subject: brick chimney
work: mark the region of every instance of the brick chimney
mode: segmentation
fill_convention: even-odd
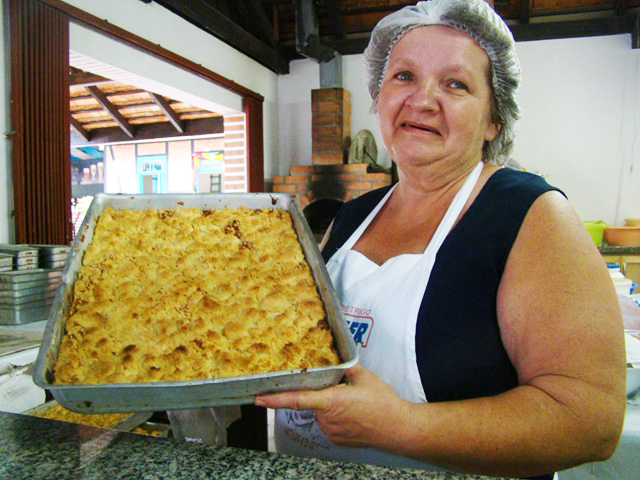
[[[311,165],[302,165],[292,166],[288,176],[275,176],[273,190],[280,193],[289,193],[295,196],[317,238],[321,237],[342,204],[367,192],[391,184],[391,175],[387,173],[369,173],[367,164],[345,164],[346,152],[349,146],[351,134],[351,114],[350,93],[342,88],[322,88],[312,90],[312,154]]]

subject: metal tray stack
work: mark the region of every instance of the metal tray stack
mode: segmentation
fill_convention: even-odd
[[[39,253],[39,259],[38,264],[40,268],[47,269],[63,269],[66,263],[71,247],[64,245],[31,245],[31,247],[36,248]]]
[[[4,253],[0,253],[0,272],[12,271],[13,269],[13,255],[8,254]]]
[[[39,261],[38,249],[27,245],[22,245],[0,244],[0,253],[11,255],[13,258],[13,270],[21,271],[24,270],[32,270],[38,268],[38,259]]]
[[[62,274],[61,270],[41,269],[31,269],[27,270],[18,270],[0,273],[0,325],[19,325],[47,319],[56,294],[56,290],[61,282]]]
[[[64,269],[62,282],[52,306],[33,374],[35,384],[50,391],[59,404],[72,411],[82,413],[102,413],[174,410],[253,403],[255,396],[262,393],[292,390],[317,389],[338,383],[346,370],[358,362],[359,354],[343,316],[340,302],[334,290],[316,242],[300,208],[288,194],[250,194],[110,195],[101,193],[96,195],[71,248],[69,259]],[[54,369],[73,298],[73,288],[81,266],[83,256],[92,239],[97,220],[104,209],[127,210],[186,208],[199,208],[205,210],[242,207],[250,208],[286,209],[291,215],[294,227],[327,313],[327,322],[332,331],[342,363],[335,366],[273,372],[253,375],[177,382],[161,382],[84,385],[54,385]]]

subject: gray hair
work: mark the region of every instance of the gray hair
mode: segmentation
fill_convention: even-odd
[[[491,108],[491,122],[500,125],[500,130],[493,140],[484,144],[482,161],[501,165],[507,161],[514,142],[515,124],[519,116],[519,110],[515,97],[520,82],[521,72],[515,49],[515,42],[509,28],[491,7],[483,0],[430,0],[418,2],[415,6],[408,6],[383,18],[373,30],[369,44],[364,53],[364,59],[369,81],[369,92],[373,100],[372,111],[376,113],[378,97],[383,78],[387,68],[392,49],[404,34],[417,27],[433,25],[440,25],[452,27],[470,36],[488,55],[490,66]]]

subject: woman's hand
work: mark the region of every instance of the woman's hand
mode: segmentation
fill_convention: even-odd
[[[381,446],[376,444],[381,438],[393,433],[394,429],[401,428],[395,419],[406,417],[403,413],[409,404],[395,394],[391,387],[371,372],[357,365],[346,371],[345,376],[348,382],[317,391],[301,391],[262,395],[256,398],[255,405],[276,409],[285,408],[296,410],[312,410],[322,431],[335,444],[352,447]]]

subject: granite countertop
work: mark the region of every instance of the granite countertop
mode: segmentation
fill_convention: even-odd
[[[179,440],[153,437],[85,426],[24,415],[0,412],[0,478],[59,479],[109,479],[120,478],[169,479],[275,479],[281,478],[310,479],[326,478],[361,479],[472,480],[490,479],[482,476],[388,468],[365,465],[334,462],[226,447],[216,447],[187,443]]]

